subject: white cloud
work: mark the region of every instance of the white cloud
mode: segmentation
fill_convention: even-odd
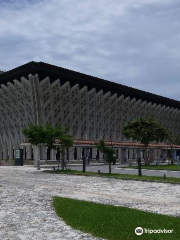
[[[0,69],[10,69],[32,60],[37,61],[42,61],[101,77],[106,79],[142,89],[170,97],[180,99],[177,93],[177,87],[179,83],[180,73],[180,52],[179,43],[180,15],[179,17],[180,4],[178,0],[99,0],[95,1],[89,0],[26,0],[22,1],[0,1]]]

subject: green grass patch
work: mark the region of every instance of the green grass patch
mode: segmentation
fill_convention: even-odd
[[[75,229],[88,233],[92,234],[93,236],[111,240],[134,240],[138,239],[147,240],[171,240],[180,239],[180,218],[156,214],[133,209],[125,207],[118,207],[90,202],[71,199],[59,197],[53,197],[53,204],[56,212],[58,216],[62,218],[66,223],[68,225]],[[173,233],[154,233],[150,234],[144,233],[140,236],[135,235],[135,228],[140,227],[148,229],[162,229],[173,230]]]
[[[50,170],[47,170],[43,172],[45,172],[55,174],[66,174],[71,175],[88,176],[95,176],[100,177],[113,178],[125,180],[129,180],[144,181],[156,182],[169,183],[173,183],[180,184],[180,178],[178,178],[168,177],[167,179],[163,179],[163,177],[157,176],[143,176],[139,177],[138,175],[126,174],[111,173],[113,174],[105,173],[98,174],[97,172],[85,172],[73,170],[63,170],[65,171],[59,170],[54,171]]]
[[[180,171],[180,166],[179,166],[172,164],[170,165],[157,165],[159,166],[155,165],[144,165],[143,164],[142,169],[146,169],[159,170],[165,170],[176,171]],[[129,166],[128,168],[138,169],[138,166]]]

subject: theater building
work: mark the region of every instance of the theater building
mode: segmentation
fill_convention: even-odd
[[[91,159],[102,159],[102,154],[98,152],[94,145],[94,142],[101,139],[108,141],[117,149],[117,159],[121,161],[124,159],[131,159],[135,157],[137,147],[142,147],[136,143],[127,142],[122,133],[123,126],[126,122],[135,118],[144,117],[152,117],[169,129],[177,134],[180,134],[180,102],[178,101],[122,85],[66,69],[41,62],[31,62],[6,72],[1,72],[0,77],[0,127],[1,131],[0,138],[0,159],[14,159],[14,150],[19,148],[20,146],[24,148],[24,157],[27,159],[32,159],[33,153],[33,148],[29,145],[20,145],[25,141],[21,130],[31,124],[43,125],[49,123],[55,126],[59,124],[69,127],[71,133],[76,140],[74,146],[66,151],[68,160],[81,159],[84,147],[91,146]],[[45,146],[41,146],[41,159],[56,159],[56,150],[49,151]],[[156,150],[154,158],[163,154],[161,150],[165,150],[168,146],[160,145],[150,147]]]

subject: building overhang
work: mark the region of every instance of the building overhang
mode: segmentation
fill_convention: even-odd
[[[5,72],[0,75],[0,84],[7,84],[7,82],[13,82],[14,79],[19,79],[22,77],[28,78],[29,73],[33,75],[38,74],[40,81],[48,76],[51,82],[56,81],[54,80],[60,79],[61,83],[62,84],[68,81],[70,82],[71,86],[77,84],[81,87],[87,86],[89,89],[96,88],[97,91],[101,90],[105,93],[110,92],[113,94],[117,93],[119,96],[123,95],[126,97],[130,97],[131,99],[135,98],[137,100],[141,99],[143,101],[159,104],[175,108],[180,109],[180,101],[175,100],[164,97],[137,89],[120,84],[112,82],[85,74],[59,67],[49,64],[41,62],[30,62],[14,69]]]
[[[115,148],[138,149],[143,149],[144,147],[144,145],[140,143],[136,142],[118,142],[104,141],[107,146]],[[176,150],[180,150],[180,145],[174,145],[170,146],[169,144],[155,143],[151,143],[148,145],[148,149],[163,149],[172,150],[170,149]],[[74,140],[73,148],[74,147],[98,147],[95,145],[99,142],[98,141],[88,140]],[[26,142],[20,144],[21,146],[25,146],[32,145],[26,141]],[[55,146],[61,146],[60,142],[57,139],[55,142]],[[41,146],[47,146],[44,144],[38,144]]]

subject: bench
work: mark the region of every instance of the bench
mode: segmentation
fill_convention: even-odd
[[[45,165],[46,166],[42,165],[39,167],[44,168],[50,168],[51,169],[52,167],[53,171],[55,171],[57,167],[58,170],[58,168],[57,164],[56,166],[48,165],[49,166]]]

